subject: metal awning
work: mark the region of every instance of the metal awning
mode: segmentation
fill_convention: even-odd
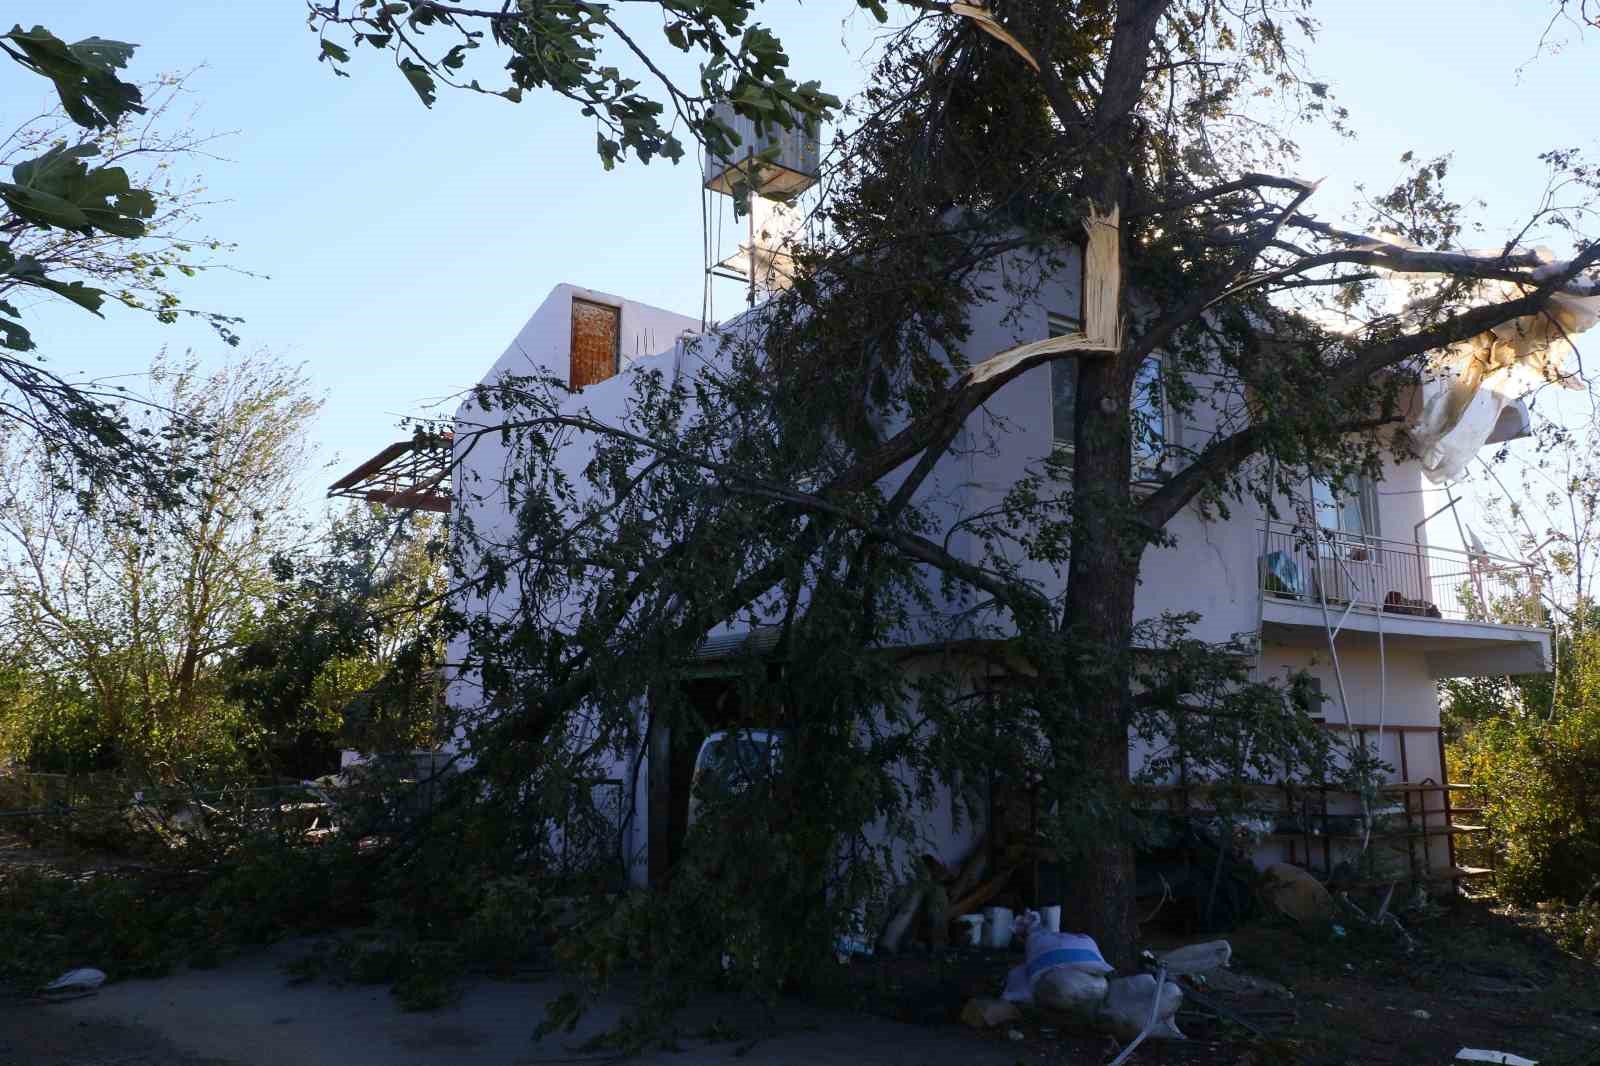
[[[420,433],[412,438],[391,444],[329,486],[326,496],[358,499],[394,508],[449,513],[452,503],[447,480],[450,474],[453,436],[450,432]]]

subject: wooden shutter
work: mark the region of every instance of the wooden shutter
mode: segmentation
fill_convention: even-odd
[[[616,374],[619,368],[620,307],[574,298],[572,302],[571,338],[569,384],[575,389],[604,380]]]

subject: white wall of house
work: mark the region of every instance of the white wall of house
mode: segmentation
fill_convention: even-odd
[[[1205,518],[1195,506],[1185,509],[1169,526],[1175,545],[1147,548],[1136,606],[1140,619],[1172,611],[1196,611],[1201,617],[1194,635],[1214,641],[1258,633],[1262,610],[1257,563],[1262,553],[1262,509],[1251,502],[1234,503],[1229,518]],[[1042,366],[1000,392],[975,416],[918,494],[918,502],[944,531],[995,503],[1018,478],[1037,468],[1053,448],[1050,368]],[[677,339],[700,324],[692,318],[570,285],[558,285],[483,379],[489,384],[506,374],[565,373],[573,296],[621,306],[623,369],[618,377],[587,387],[569,402],[607,422],[621,419],[634,372],[656,368],[670,377],[697,374],[702,359],[715,358],[714,345],[685,346]],[[1369,634],[1341,638],[1337,646],[1351,720],[1364,724],[1382,720],[1389,727],[1437,728],[1439,711],[1427,637],[1412,635],[1379,653]],[[514,536],[513,521],[498,490],[507,454],[493,434],[474,437],[474,430],[496,421],[467,402],[457,414],[458,469],[454,486],[459,513],[474,520],[481,534]],[[1048,280],[1037,303],[1014,313],[999,303],[974,308],[972,335],[962,354],[971,363],[1016,345],[1047,337],[1049,313],[1076,315],[1079,304],[1078,265],[1072,261],[1059,277]],[[1388,459],[1376,494],[1378,534],[1397,541],[1427,543],[1422,475],[1416,462]],[[1261,650],[1259,677],[1282,677],[1287,670],[1309,668],[1331,698],[1338,690],[1325,635],[1302,627],[1301,638],[1287,645],[1268,639]],[[1167,417],[1168,437],[1188,448],[1200,448],[1238,408],[1237,398],[1220,391],[1190,415]],[[980,826],[959,822],[943,798],[927,815],[927,838],[920,846],[951,862],[963,858]],[[648,801],[643,782],[648,763],[625,751],[610,770],[624,780],[637,763],[642,777],[628,782],[633,810],[628,847],[636,880],[643,880]],[[1442,780],[1436,739],[1421,732],[1406,735],[1406,777]],[[907,643],[1004,632],[952,628],[950,612],[936,611],[903,636]],[[951,552],[970,561],[982,561],[979,540],[958,531],[948,540]],[[563,457],[563,466],[577,479],[589,451],[580,437]],[[1400,770],[1400,734],[1390,729],[1381,741],[1380,756]],[[1064,577],[1037,563],[1028,571],[1047,591],[1059,592]],[[476,697],[470,677],[460,677],[452,684],[451,701],[469,706]],[[494,612],[514,607],[512,599],[468,604],[469,609]],[[884,479],[885,491],[893,491],[910,466]],[[1263,862],[1283,857],[1277,844],[1261,851]],[[1333,701],[1325,710],[1330,721],[1342,720],[1343,710]],[[1438,632],[1456,632],[1442,620]]]
[[[698,319],[590,289],[562,283],[554,288],[480,382],[492,386],[510,377],[545,376],[566,380],[571,342],[572,300],[576,298],[620,307],[619,350],[622,374],[580,390],[568,402],[569,409],[588,408],[601,420],[620,421],[630,373],[649,367],[669,367],[674,349],[681,350],[680,338],[699,331]],[[471,519],[477,536],[492,543],[509,544],[516,538],[515,517],[507,507],[503,487],[512,455],[495,430],[505,417],[498,411],[483,411],[471,397],[460,404],[454,416],[455,437],[452,494],[456,503],[455,520]],[[490,600],[474,600],[464,605],[469,610],[494,614],[514,612],[519,601],[514,588]],[[470,705],[475,695],[469,678],[456,678],[450,697],[455,706]],[[572,449],[565,471],[579,483],[585,456],[581,449]]]
[[[574,298],[619,308],[621,312],[619,354],[623,368],[642,357],[670,350],[683,333],[699,333],[700,319],[600,291],[563,283],[555,286],[481,381],[489,382],[510,374],[542,373],[566,378],[571,341],[571,305]]]

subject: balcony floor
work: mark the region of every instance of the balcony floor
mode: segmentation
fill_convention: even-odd
[[[1390,613],[1359,605],[1344,616],[1344,604],[1328,604],[1328,621],[1339,627],[1340,646],[1377,647],[1380,622],[1386,647],[1414,649],[1423,652],[1430,671],[1435,678],[1508,674],[1547,673],[1551,670],[1550,631],[1536,627]],[[1325,647],[1328,642],[1321,604],[1267,594],[1263,603],[1262,638],[1264,643],[1294,647]]]

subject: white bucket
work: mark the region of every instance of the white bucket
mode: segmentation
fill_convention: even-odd
[[[985,920],[981,914],[969,914],[959,917],[957,921],[961,928],[961,943],[966,946],[977,947],[982,945]]]
[[[1042,907],[1040,913],[1043,929],[1049,932],[1056,933],[1060,932],[1060,925],[1061,907],[1057,905]]]
[[[989,907],[984,910],[984,945],[989,948],[1002,949],[1008,946],[1012,937],[1013,913],[1010,909],[1002,907]]]

